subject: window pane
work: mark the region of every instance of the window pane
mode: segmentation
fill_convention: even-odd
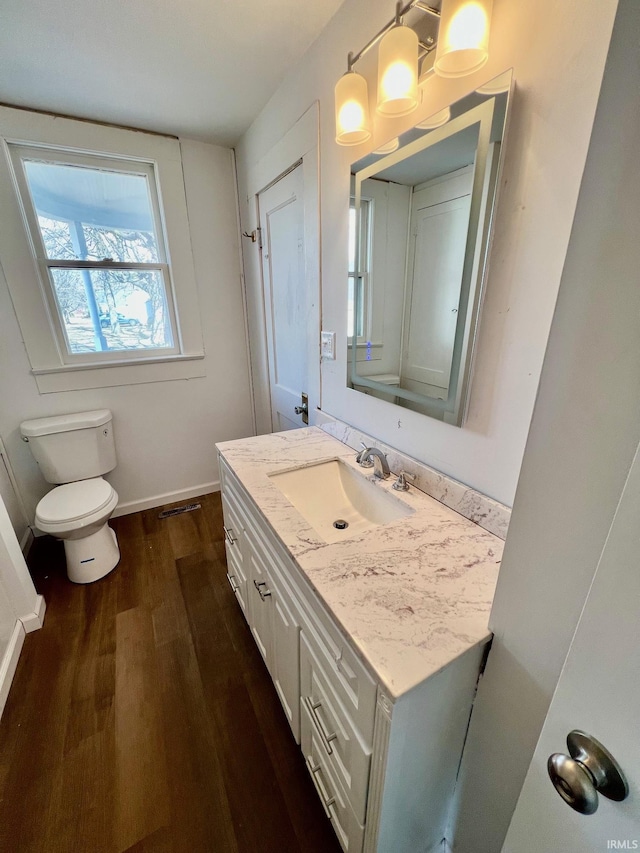
[[[162,273],[158,271],[50,269],[60,316],[67,337],[70,353],[90,353],[103,351],[160,349],[174,347]],[[95,306],[95,322],[91,315],[91,303]]]
[[[47,257],[53,260],[102,260],[106,258],[119,262],[152,263],[160,260],[153,219],[147,176],[84,167],[25,160],[24,166]]]

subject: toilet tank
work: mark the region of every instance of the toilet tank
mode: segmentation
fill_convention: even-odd
[[[113,470],[117,465],[111,411],[105,409],[24,421],[20,428],[23,439],[27,441],[45,479],[52,484],[68,483],[99,476]]]

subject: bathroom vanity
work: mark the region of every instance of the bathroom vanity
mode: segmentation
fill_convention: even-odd
[[[345,852],[432,853],[445,837],[450,805],[476,687],[491,636],[487,624],[503,547],[501,539],[414,487],[402,493],[391,489],[396,477],[381,481],[357,464],[354,450],[316,427],[218,444],[229,581],[266,664],[323,806]]]

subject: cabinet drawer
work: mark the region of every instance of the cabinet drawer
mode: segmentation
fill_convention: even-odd
[[[365,818],[371,751],[370,747],[363,742],[353,722],[332,688],[328,675],[311,648],[304,633],[302,632],[300,650],[300,689],[301,703],[308,713],[325,754],[325,759],[339,780],[347,795],[357,818],[363,823]]]
[[[299,644],[300,622],[297,609],[282,584],[274,566],[265,554],[258,552],[249,538],[248,545],[251,567],[249,595],[253,595],[252,603],[253,629],[255,639],[265,659],[284,710],[297,742],[299,743]],[[267,646],[266,655],[263,650]]]
[[[330,623],[328,617],[323,613],[324,620],[319,621],[317,610],[313,609],[315,618],[313,625],[316,630],[307,632],[308,643],[313,650],[331,686],[349,714],[364,741],[368,744],[372,744],[377,688],[376,683],[336,626]]]
[[[301,747],[308,771],[328,817],[331,821],[339,841],[345,853],[361,853],[363,844],[364,829],[352,809],[343,789],[328,763],[326,759],[326,754],[307,710],[304,706],[301,711]]]

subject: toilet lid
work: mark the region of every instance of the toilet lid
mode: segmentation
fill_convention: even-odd
[[[48,523],[60,523],[74,521],[95,513],[107,505],[113,495],[113,488],[107,481],[99,477],[58,486],[42,498],[37,507],[36,513],[39,520]]]

